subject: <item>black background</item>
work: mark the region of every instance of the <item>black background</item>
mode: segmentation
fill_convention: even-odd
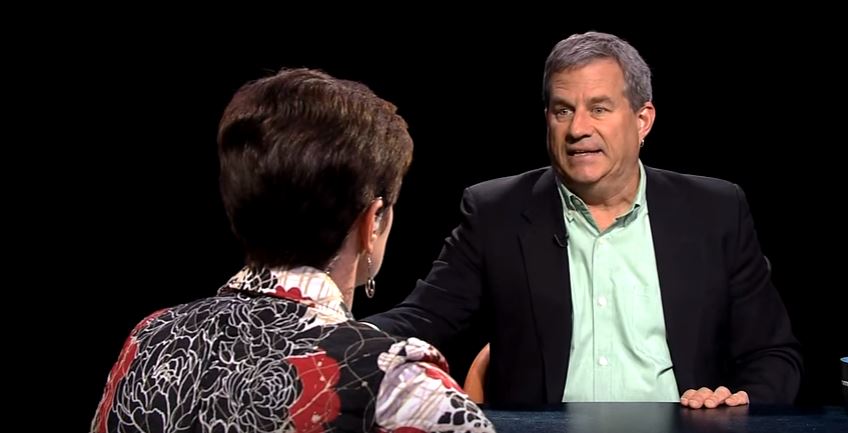
[[[799,404],[836,404],[840,401],[838,357],[848,355],[845,327],[843,174],[842,153],[845,127],[844,69],[839,66],[843,38],[831,24],[801,18],[694,21],[692,10],[659,27],[633,19],[630,24],[588,23],[574,15],[542,13],[534,20],[423,18],[417,25],[397,22],[387,25],[312,21],[295,29],[296,18],[254,26],[210,26],[199,32],[181,21],[110,24],[68,39],[58,35],[47,43],[56,48],[54,65],[39,71],[64,99],[61,114],[46,108],[44,116],[60,114],[70,122],[54,127],[62,138],[53,146],[59,180],[50,186],[55,195],[49,206],[63,236],[60,248],[51,250],[74,290],[75,306],[67,305],[75,337],[67,355],[84,361],[68,369],[76,415],[83,423],[92,417],[107,375],[129,330],[144,316],[157,309],[210,295],[241,266],[241,251],[231,235],[218,195],[215,138],[218,119],[233,92],[244,82],[270,74],[282,67],[312,66],[344,79],[360,80],[400,108],[415,142],[414,159],[395,210],[395,222],[373,301],[358,293],[353,311],[358,318],[392,307],[412,289],[416,279],[425,276],[443,241],[458,220],[458,203],[464,187],[490,178],[514,174],[547,164],[541,85],[544,60],[554,43],[574,32],[597,30],[615,33],[633,43],[652,68],[657,119],[641,155],[645,165],[722,178],[738,183],[747,193],[762,245],[774,268],[773,278],[789,310],[795,332],[804,347],[806,370]],[[445,349],[458,381],[482,342],[472,332]]]

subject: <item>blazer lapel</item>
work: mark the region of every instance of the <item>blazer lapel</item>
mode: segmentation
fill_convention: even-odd
[[[566,245],[567,239],[561,202],[556,186],[555,178],[552,170],[548,170],[539,178],[532,191],[528,207],[523,214],[527,223],[519,232],[521,246],[528,282],[536,329],[543,356],[545,379],[547,403],[561,402],[564,389],[572,334],[572,306],[570,290],[570,278]]]
[[[680,209],[685,208],[681,202],[683,195],[660,171],[646,167],[646,192],[659,281],[666,329],[666,337],[674,367],[675,376],[679,389],[691,387],[695,380],[692,372],[696,365],[695,352],[697,342],[691,340],[692,332],[686,332],[694,323],[698,323],[699,319],[696,314],[701,292],[696,286],[699,284],[697,276],[701,274],[698,264],[701,262],[700,247],[692,237],[691,221],[680,213]]]

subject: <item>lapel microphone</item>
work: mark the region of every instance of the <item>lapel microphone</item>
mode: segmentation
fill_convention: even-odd
[[[562,248],[566,248],[567,246],[568,238],[568,234],[569,233],[565,232],[562,234],[556,234],[556,232],[553,236],[554,241],[558,246]]]

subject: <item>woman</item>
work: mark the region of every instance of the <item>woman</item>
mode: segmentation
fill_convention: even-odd
[[[350,312],[355,287],[364,284],[367,296],[374,296],[374,276],[380,268],[393,217],[392,209],[412,156],[412,141],[393,105],[381,99],[361,84],[339,80],[318,71],[295,69],[245,85],[235,95],[225,111],[219,128],[220,188],[232,229],[245,248],[248,265],[219,290],[219,295],[156,312],[142,321],[132,332],[110,374],[91,431],[201,432],[442,431],[494,431],[488,419],[446,373],[446,362],[436,349],[419,340],[394,338],[352,319]]]

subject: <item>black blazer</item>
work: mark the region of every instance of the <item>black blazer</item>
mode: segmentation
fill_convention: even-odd
[[[492,180],[466,189],[461,203],[462,223],[451,233],[430,272],[403,303],[389,311],[364,319],[390,333],[423,338],[439,346],[469,324],[472,317],[485,317],[491,345],[491,356],[486,382],[486,402],[495,405],[530,405],[561,402],[565,385],[572,332],[572,310],[567,251],[561,244],[567,241],[561,203],[552,169],[544,168],[511,177]],[[746,390],[753,403],[792,403],[799,388],[802,358],[783,303],[770,280],[770,269],[759,245],[745,196],[737,185],[717,179],[687,175],[646,167],[646,191],[668,342],[679,392],[690,388],[727,386],[733,391]]]

